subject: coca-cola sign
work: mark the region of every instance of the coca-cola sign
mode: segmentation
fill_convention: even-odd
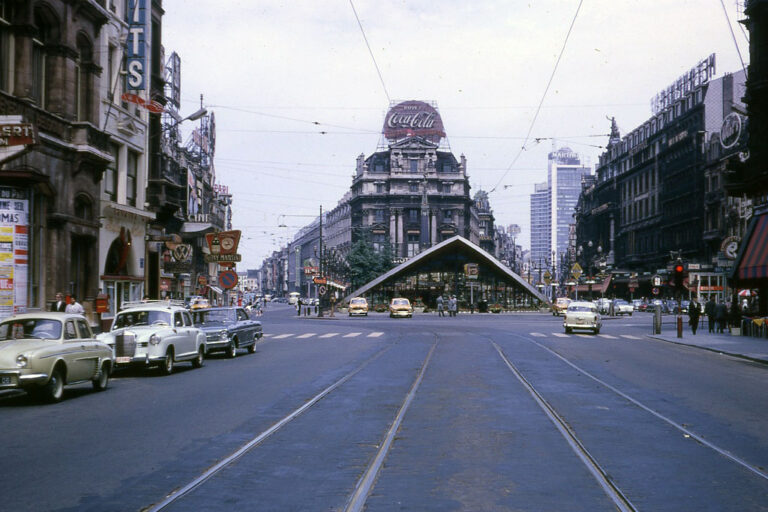
[[[411,136],[419,136],[436,143],[445,135],[442,120],[435,108],[422,101],[406,101],[393,106],[386,115],[382,134],[388,139],[393,140]]]

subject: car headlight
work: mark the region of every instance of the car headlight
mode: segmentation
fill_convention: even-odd
[[[26,368],[28,364],[28,358],[22,354],[22,355],[17,356],[16,361],[16,363],[17,367],[22,368]]]
[[[149,339],[149,343],[153,345],[157,345],[158,344],[161,342],[161,337],[156,334],[152,334]]]
[[[220,332],[219,335],[220,340],[227,340],[228,338],[228,332],[225,330],[224,330]]]

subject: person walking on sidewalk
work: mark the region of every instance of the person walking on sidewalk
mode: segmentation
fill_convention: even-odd
[[[688,313],[689,317],[689,324],[691,327],[693,335],[695,335],[698,327],[699,319],[701,312],[701,306],[698,301],[696,297],[693,297],[689,305]]]
[[[446,316],[444,314],[444,301],[442,295],[439,295],[436,300],[438,316],[442,317]]]
[[[704,309],[704,313],[707,317],[708,321],[708,329],[709,333],[714,333],[715,323],[715,303],[711,295],[709,299],[706,303]]]
[[[726,305],[722,302],[718,301],[715,307],[715,321],[717,325],[717,333],[724,333],[725,323],[727,319],[727,309]]]

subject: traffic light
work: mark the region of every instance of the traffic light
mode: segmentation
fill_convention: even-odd
[[[685,272],[685,268],[682,260],[678,259],[675,263],[673,267],[672,278],[673,287],[678,290],[682,290],[684,288]]]

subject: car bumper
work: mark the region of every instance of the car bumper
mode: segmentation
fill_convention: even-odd
[[[146,366],[150,364],[152,360],[147,354],[138,354],[140,355],[128,356],[122,356],[114,358],[114,362],[115,366],[123,367],[128,366]],[[159,358],[160,361],[164,358]]]
[[[11,370],[9,371],[0,371],[0,390],[5,389],[15,389],[24,388],[32,386],[40,385],[48,381],[49,377],[48,373],[32,373],[24,374],[20,371],[16,370]]]
[[[583,329],[590,330],[599,329],[601,326],[601,324],[596,324],[593,322],[583,322],[567,321],[563,323],[563,328],[574,329]]]
[[[349,315],[367,315],[368,311],[367,310],[357,309],[354,310],[352,309],[349,310]]]
[[[397,311],[392,311],[390,312],[390,316],[397,317],[407,317],[411,316],[412,312],[405,310],[395,310]]]

